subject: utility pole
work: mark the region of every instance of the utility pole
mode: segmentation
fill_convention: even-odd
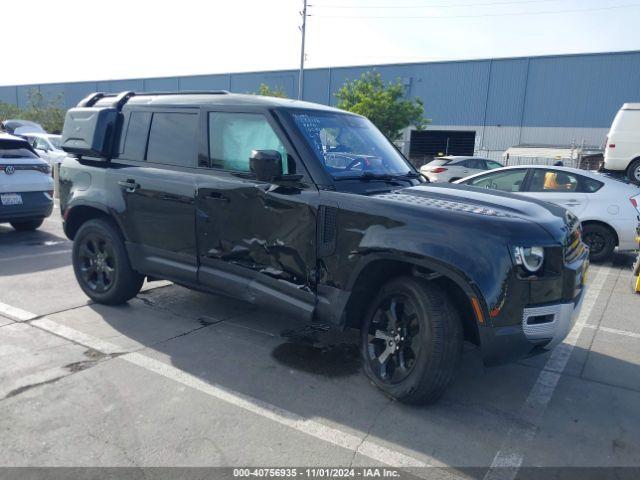
[[[298,96],[298,100],[302,99],[303,90],[304,72],[305,50],[306,19],[307,17],[307,0],[303,0],[303,9],[300,13],[302,17],[301,36],[301,49],[300,64],[299,75]]]

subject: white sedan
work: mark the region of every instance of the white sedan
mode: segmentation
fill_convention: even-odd
[[[27,140],[37,152],[38,155],[49,163],[52,168],[54,164],[61,164],[64,159],[67,155],[61,148],[61,136],[52,134],[33,132],[22,134],[20,135]]]
[[[610,257],[616,247],[621,251],[638,249],[638,238],[640,215],[640,187],[625,180],[603,174],[572,168],[551,166],[515,166],[498,169],[464,178],[455,182],[481,188],[494,189],[519,194],[554,203],[566,208],[579,217],[583,227],[583,239],[590,248],[592,260],[601,261]]]

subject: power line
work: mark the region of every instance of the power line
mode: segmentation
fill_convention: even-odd
[[[550,11],[528,12],[504,13],[465,15],[428,16],[393,16],[383,15],[379,16],[359,15],[322,15],[308,14],[308,16],[312,16],[316,18],[356,19],[451,19],[472,18],[495,17],[522,16],[529,16],[555,14],[568,13],[574,13],[620,9],[640,7],[640,4],[637,3],[633,4],[629,4],[606,7],[601,7],[578,9],[571,9]]]
[[[433,8],[457,8],[462,7],[491,6],[514,5],[542,3],[554,3],[563,0],[521,0],[517,1],[488,2],[480,3],[466,3],[451,5],[452,4],[408,5],[380,5],[376,6],[370,5],[356,6],[358,5],[335,5],[309,4],[308,7],[319,8],[342,9],[410,9]]]

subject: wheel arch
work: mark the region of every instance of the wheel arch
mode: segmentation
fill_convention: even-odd
[[[484,300],[465,277],[453,269],[425,259],[398,259],[381,255],[377,255],[361,264],[357,270],[352,276],[348,289],[350,293],[344,309],[344,326],[352,328],[360,328],[368,304],[383,284],[394,278],[401,276],[411,276],[420,278],[438,285],[446,292],[460,315],[464,332],[465,339],[477,345],[481,344],[477,316],[471,298],[476,298],[484,320],[488,318]]]
[[[78,204],[67,209],[64,214],[64,231],[66,236],[72,241],[82,225],[88,221],[93,219],[100,218],[107,219],[113,223],[117,227],[122,235],[123,231],[120,225],[107,209],[101,206],[97,206],[85,204]]]

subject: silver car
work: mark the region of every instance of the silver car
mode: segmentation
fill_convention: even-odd
[[[497,168],[503,167],[503,165],[492,160],[477,157],[465,156],[447,156],[440,157],[425,165],[420,168],[420,172],[432,182],[452,182],[468,176]]]

